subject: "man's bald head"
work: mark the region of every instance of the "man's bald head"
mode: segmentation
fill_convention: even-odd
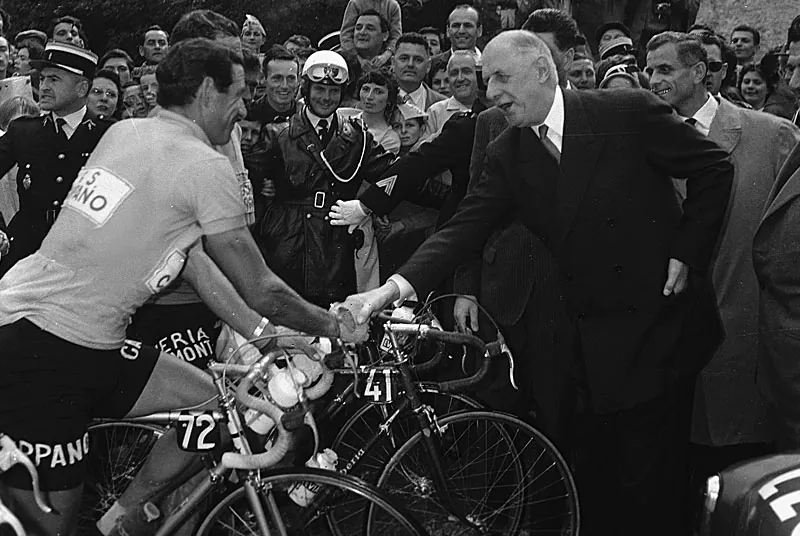
[[[535,63],[539,59],[546,63],[552,76],[553,83],[558,85],[558,76],[556,66],[551,51],[545,42],[533,33],[525,30],[511,30],[500,33],[488,43],[484,50],[482,61],[484,65],[484,72],[487,72],[486,66],[486,53],[489,53],[490,59],[495,52],[500,56],[508,54],[523,56]]]

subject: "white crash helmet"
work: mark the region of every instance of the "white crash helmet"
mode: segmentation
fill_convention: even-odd
[[[346,84],[349,78],[349,72],[346,62],[342,56],[335,52],[327,50],[324,50],[315,52],[309,56],[303,68],[302,77],[310,82],[328,85],[342,86]]]

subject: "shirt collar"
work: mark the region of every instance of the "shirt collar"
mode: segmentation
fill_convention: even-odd
[[[564,101],[562,89],[557,85],[555,91],[554,99],[549,112],[543,123],[536,125],[531,127],[538,136],[538,129],[543,124],[548,127],[547,136],[554,144],[560,152],[562,149],[562,144],[564,128]]]
[[[717,101],[710,93],[706,102],[692,117],[696,120],[696,127],[708,136],[713,120],[717,112],[719,105]]]
[[[401,90],[404,95],[408,95],[414,105],[421,110],[425,110],[426,99],[426,95],[424,83],[423,83],[414,91],[410,93]]]
[[[196,137],[208,145],[213,147],[205,132],[201,127],[184,115],[168,110],[159,106],[153,109],[148,116],[148,118],[154,118],[176,123],[177,123],[185,127]]]
[[[87,106],[83,106],[78,110],[70,114],[66,115],[59,115],[55,112],[53,112],[54,120],[56,120],[60,118],[65,120],[66,124],[74,131],[78,127],[82,120],[87,110]]]
[[[329,129],[333,122],[333,115],[326,118],[323,118],[315,114],[311,111],[310,107],[306,106],[305,111],[306,115],[309,120],[314,131],[317,131],[319,122],[324,119],[328,122],[327,126]]]

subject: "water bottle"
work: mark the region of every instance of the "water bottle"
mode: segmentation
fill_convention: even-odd
[[[288,409],[299,403],[298,392],[295,386],[295,382],[299,385],[304,384],[307,380],[305,375],[300,371],[295,369],[293,382],[288,369],[276,369],[267,384],[267,388],[271,398],[274,403],[283,409]],[[268,434],[275,424],[270,417],[253,409],[247,409],[244,414],[245,424],[252,430],[258,434],[263,436]]]
[[[302,507],[308,506],[319,491],[321,486],[318,484],[308,482],[293,484],[289,490],[289,497],[297,504]],[[327,448],[310,459],[306,462],[306,467],[318,468],[335,471],[338,458],[337,454],[332,450]]]

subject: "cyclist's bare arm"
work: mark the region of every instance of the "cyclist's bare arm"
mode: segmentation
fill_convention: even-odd
[[[189,252],[186,264],[182,275],[198,293],[200,297],[216,316],[229,325],[236,331],[244,336],[249,337],[258,326],[263,316],[250,308],[234,287],[210,257],[202,250],[202,246],[199,242]]]
[[[295,291],[284,282],[268,267],[249,230],[244,227],[229,231],[205,236],[204,242],[207,253],[220,268],[249,306],[268,318],[274,323],[308,333],[332,337],[338,337],[340,332],[336,317],[325,310],[306,301]]]

